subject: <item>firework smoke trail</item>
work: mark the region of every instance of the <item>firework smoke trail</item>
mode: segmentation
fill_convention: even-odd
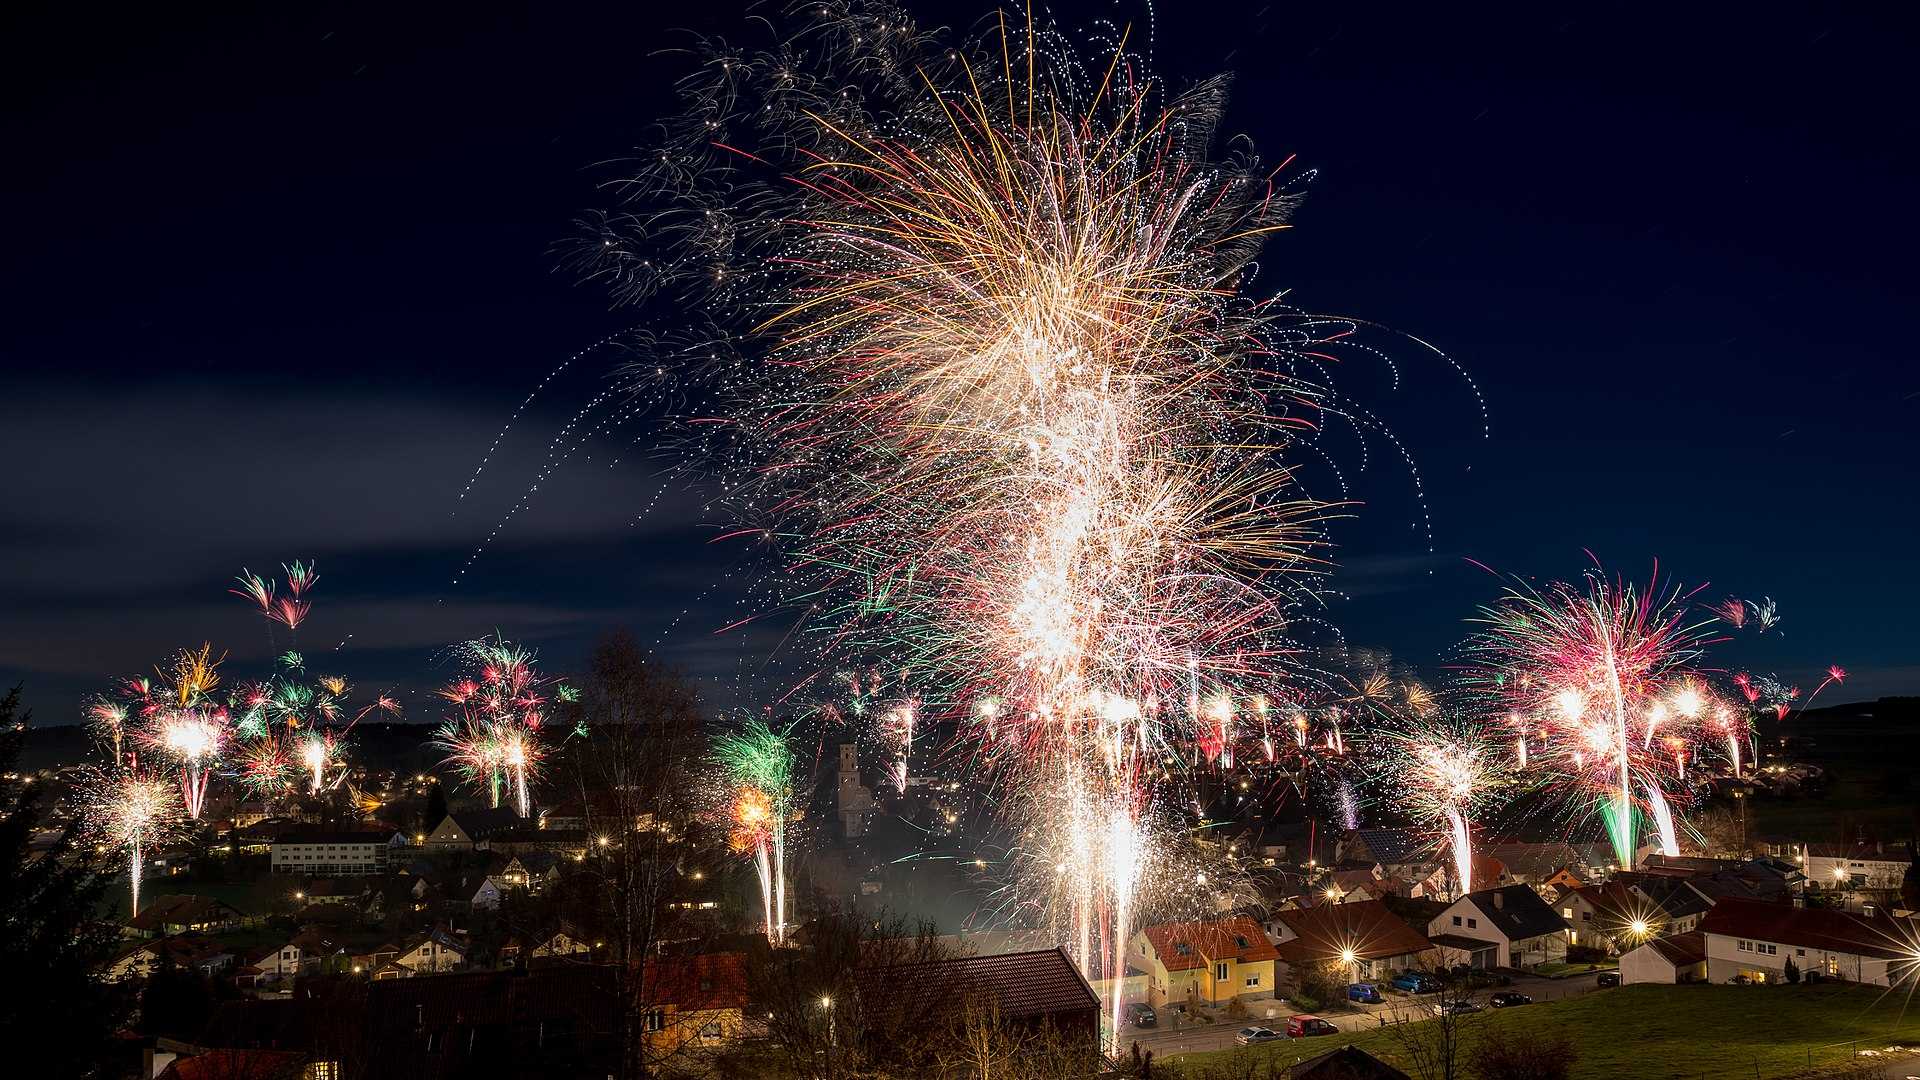
[[[103,847],[125,849],[129,858],[130,914],[138,915],[145,854],[181,835],[184,828],[174,786],[132,764],[115,767],[113,771],[93,770],[79,787],[84,801],[82,814],[89,836]]]
[[[738,732],[723,734],[715,740],[712,756],[736,791],[731,807],[734,850],[753,851],[766,913],[766,933],[770,944],[784,944],[786,924],[786,885],[784,868],[787,825],[793,808],[793,776],[794,758],[785,738],[757,718],[747,721]]]

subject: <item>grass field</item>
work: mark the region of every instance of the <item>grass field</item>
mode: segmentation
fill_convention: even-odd
[[[1477,1033],[1495,1028],[1516,1038],[1562,1033],[1572,1039],[1579,1055],[1572,1074],[1578,1080],[1625,1077],[1649,1080],[1749,1080],[1847,1064],[1855,1048],[1879,1050],[1895,1044],[1920,1044],[1920,1003],[1872,988],[1827,985],[1752,987],[1706,986],[1637,986],[1592,993],[1560,1002],[1476,1014],[1462,1019],[1463,1045],[1468,1053]],[[1178,1059],[1183,1064],[1251,1057],[1256,1061],[1272,1055],[1290,1063],[1348,1042],[1406,1069],[1393,1032],[1372,1031],[1255,1048],[1188,1055]]]

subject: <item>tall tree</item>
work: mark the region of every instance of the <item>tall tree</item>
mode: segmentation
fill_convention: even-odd
[[[583,809],[589,835],[588,857],[580,871],[594,886],[579,893],[589,904],[577,919],[601,931],[619,975],[629,1028],[623,1035],[623,1076],[636,1077],[656,1073],[674,1048],[656,1046],[640,1022],[653,1009],[645,966],[668,936],[682,943],[701,929],[677,925],[686,915],[668,906],[700,861],[706,843],[691,782],[705,749],[698,696],[683,678],[650,662],[631,634],[621,631],[605,639],[595,650],[573,706],[576,737],[569,737],[567,773]]]
[[[97,971],[110,957],[119,939],[118,928],[96,917],[109,877],[95,850],[76,843],[74,823],[67,824],[41,852],[33,851],[32,840],[45,812],[50,786],[21,774],[18,768],[30,716],[20,712],[18,686],[0,700],[0,903],[0,971],[33,974],[17,993],[0,994],[0,1045],[54,1047],[73,1076],[91,1076],[103,1073],[113,1048],[112,1037],[126,1022],[132,1004],[128,988],[99,981]]]

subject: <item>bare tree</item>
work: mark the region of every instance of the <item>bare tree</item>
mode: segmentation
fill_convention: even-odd
[[[954,956],[929,923],[911,924],[899,916],[834,912],[806,924],[792,936],[794,947],[764,951],[749,970],[751,997],[766,1009],[768,1038],[795,1076],[827,1078],[872,1075],[925,1075],[932,1071],[937,1038],[961,999],[928,982],[928,972]]]
[[[686,681],[651,664],[631,635],[621,631],[604,640],[594,652],[571,718],[580,737],[570,739],[565,770],[586,822],[586,852],[575,876],[585,887],[573,891],[571,914],[605,944],[594,956],[615,964],[628,1020],[622,1035],[623,1076],[652,1076],[681,1043],[647,1030],[655,1013],[645,975],[647,961],[670,942],[690,948],[699,936],[670,904],[685,881],[700,865],[703,838],[689,782],[704,746],[698,698]]]
[[[1413,1015],[1403,1014],[1386,1026],[1406,1065],[1422,1080],[1455,1080],[1459,1077],[1462,1052],[1462,1019],[1467,1013],[1478,1010],[1470,978],[1444,973],[1435,973],[1441,989],[1428,1000],[1419,1002]]]

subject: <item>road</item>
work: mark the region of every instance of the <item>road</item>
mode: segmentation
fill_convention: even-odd
[[[1122,1041],[1123,1046],[1138,1041],[1143,1051],[1150,1050],[1159,1058],[1232,1047],[1235,1034],[1241,1027],[1258,1025],[1284,1031],[1285,1019],[1297,1011],[1284,1001],[1270,999],[1249,1001],[1249,1018],[1238,1022],[1222,1016],[1211,1024],[1183,1021],[1175,1027],[1173,1010],[1160,1010],[1160,1026],[1151,1029],[1129,1028]],[[1370,1030],[1404,1017],[1423,1018],[1433,995],[1416,996],[1390,993],[1382,1004],[1367,1006],[1355,1005],[1352,1010],[1327,1011],[1315,1013],[1342,1031]],[[1593,974],[1557,979],[1515,975],[1512,986],[1503,988],[1531,996],[1536,1003],[1558,1000],[1599,989]]]

